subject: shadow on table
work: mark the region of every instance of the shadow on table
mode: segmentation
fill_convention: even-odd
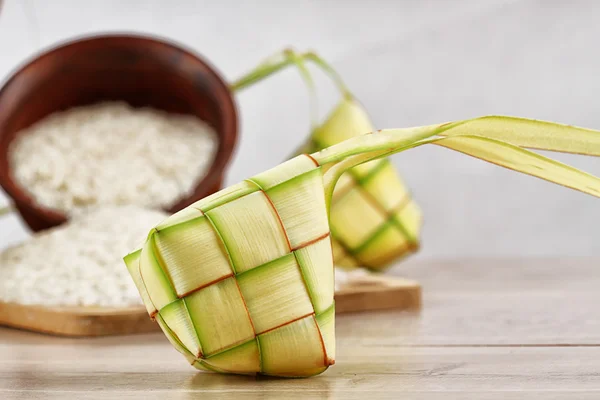
[[[324,375],[308,378],[300,378],[290,379],[261,376],[226,375],[208,372],[199,372],[186,382],[186,399],[198,399],[207,395],[219,395],[225,398],[240,399],[304,399],[309,398],[330,399],[330,382]]]

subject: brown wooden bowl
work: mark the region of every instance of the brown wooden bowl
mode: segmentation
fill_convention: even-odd
[[[65,222],[67,218],[64,214],[37,205],[23,189],[12,179],[8,157],[9,145],[18,132],[54,112],[77,106],[109,100],[123,100],[135,107],[149,106],[169,112],[189,114],[197,116],[211,125],[219,134],[219,144],[215,159],[206,176],[197,186],[192,195],[177,202],[165,211],[175,212],[221,188],[224,172],[230,160],[236,144],[238,126],[236,105],[229,87],[213,67],[199,56],[174,44],[159,39],[134,35],[102,35],[83,38],[61,45],[45,52],[18,69],[0,90],[0,184],[13,200],[15,206],[32,230],[37,231],[49,228]]]

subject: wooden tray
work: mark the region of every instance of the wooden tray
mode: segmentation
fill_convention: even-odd
[[[68,336],[97,336],[154,332],[160,329],[158,325],[151,320],[143,307],[119,308],[81,307],[50,307],[28,306],[11,303],[0,303],[0,325],[57,335]],[[363,276],[351,278],[336,291],[335,297],[337,313],[389,309],[419,309],[421,304],[421,288],[418,282],[399,278],[390,277],[383,276]]]

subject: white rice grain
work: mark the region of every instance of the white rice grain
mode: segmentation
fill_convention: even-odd
[[[20,133],[11,145],[10,158],[11,169],[15,181],[30,194],[39,205],[69,214],[74,210],[102,205],[124,205],[133,204],[155,209],[167,207],[191,193],[197,184],[206,174],[213,161],[218,145],[216,133],[208,124],[193,116],[165,113],[158,110],[146,108],[136,109],[122,102],[107,102],[88,106],[78,107],[50,115]]]
[[[23,243],[5,250],[0,255],[0,301],[32,305],[59,306],[91,306],[122,307],[142,304],[139,294],[123,261],[123,256],[141,246],[150,228],[168,216],[163,212],[144,209],[134,206],[114,206],[112,207],[101,207],[89,212],[76,215],[67,223],[56,228],[39,233]]]

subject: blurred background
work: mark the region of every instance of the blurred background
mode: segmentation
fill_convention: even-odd
[[[0,79],[4,81],[13,69],[40,50],[78,35],[103,32],[138,32],[154,34],[185,44],[212,62],[228,80],[233,80],[269,55],[290,45],[300,50],[314,49],[332,63],[368,110],[378,128],[414,126],[491,114],[504,114],[556,121],[600,129],[597,94],[600,90],[598,39],[600,35],[600,3],[594,0],[560,1],[502,0],[474,1],[315,1],[299,0],[292,2],[269,0],[259,2],[174,0],[135,1],[19,0],[5,0],[0,16]],[[425,223],[422,252],[415,259],[497,256],[600,256],[600,202],[594,198],[456,154],[444,149],[427,147],[393,157],[424,211]],[[241,140],[226,183],[233,183],[281,162],[309,132],[308,94],[296,71],[291,69],[237,95],[241,119]],[[28,233],[16,216],[7,217],[0,225],[0,246],[21,241]],[[322,116],[336,102],[336,92],[326,78],[316,72]],[[600,159],[559,155],[555,157],[596,174],[600,174]]]

